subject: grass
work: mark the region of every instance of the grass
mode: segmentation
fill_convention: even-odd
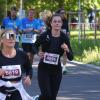
[[[74,60],[79,61],[90,64],[94,64],[100,66],[100,31],[97,32],[96,40],[95,38],[94,40],[94,35],[93,31],[86,31],[85,33],[85,37],[81,37],[79,41],[78,36],[78,31],[72,31],[71,34],[71,44],[74,54]]]

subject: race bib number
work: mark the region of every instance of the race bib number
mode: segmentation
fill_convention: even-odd
[[[22,34],[22,42],[25,43],[34,43],[36,41],[37,35],[38,34]]]
[[[11,65],[7,66],[2,66],[2,70],[3,68],[5,72],[4,76],[2,76],[2,78],[9,79],[10,79],[14,78],[12,79],[16,78],[21,77],[21,69],[20,65]]]
[[[46,53],[44,54],[44,58],[43,62],[46,63],[56,65],[58,64],[59,56],[58,54]]]
[[[34,36],[31,34],[26,34],[26,38],[30,38],[30,39]]]

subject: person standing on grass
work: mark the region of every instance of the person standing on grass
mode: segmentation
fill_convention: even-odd
[[[89,15],[88,13],[88,18],[90,26],[90,29],[93,29],[93,26],[96,26],[94,25],[95,15],[94,11],[90,10]]]
[[[61,63],[60,59],[63,54],[66,53],[67,58],[70,60],[74,59],[73,58],[73,55],[68,36],[66,35],[62,32],[61,31],[62,24],[63,24],[61,16],[58,14],[56,14],[52,16],[50,22],[51,28],[48,30],[47,30],[42,34],[40,36],[36,41],[34,45],[33,44],[33,48],[34,52],[38,51],[37,52],[40,58],[40,61],[38,65],[38,80],[39,86],[41,93],[38,99],[39,100],[56,100],[56,99],[59,89],[62,78],[62,70]],[[40,48],[38,47],[41,47],[41,51],[37,50]]]

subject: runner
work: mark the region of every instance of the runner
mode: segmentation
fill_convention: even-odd
[[[42,34],[40,36],[36,41],[33,48],[36,53],[35,49],[36,50],[39,51],[37,50],[41,45],[41,52],[40,50],[38,54],[40,57],[40,62],[38,66],[38,81],[41,93],[41,95],[40,95],[38,100],[56,100],[56,99],[60,85],[62,77],[62,70],[60,58],[63,54],[65,52],[68,59],[71,60],[73,59],[73,55],[70,44],[69,39],[65,34],[61,32],[62,20],[60,15],[56,14],[57,15],[53,15],[50,22],[51,24],[51,29],[46,31]]]
[[[17,16],[17,11],[18,11],[16,7],[14,5],[12,8],[11,6],[11,10],[10,13],[7,17],[3,19],[2,26],[4,29],[13,29],[15,31],[16,35],[16,41],[15,48],[18,49],[19,47],[19,35],[20,37],[19,31],[21,27],[21,22],[19,18]]]
[[[3,32],[0,36],[1,47],[0,48],[1,48],[0,53],[0,100],[33,100],[33,98],[32,97],[28,95],[23,86],[22,81],[23,79],[23,83],[28,86],[29,85],[31,84],[32,74],[32,67],[29,60],[28,56],[23,51],[17,50],[14,48],[15,44],[15,38],[16,36],[14,31],[12,30],[7,30]],[[26,75],[25,75],[22,80],[23,71]]]
[[[22,25],[23,33],[21,38],[22,42],[22,47],[23,49],[27,54],[28,55],[32,65],[33,61],[34,53],[32,50],[32,46],[34,42],[35,42],[37,38],[37,34],[39,34],[40,30],[39,31],[40,27],[40,26],[37,20],[37,19],[34,18],[35,14],[35,9],[29,9],[28,13],[28,17],[27,17],[23,19],[22,20]]]

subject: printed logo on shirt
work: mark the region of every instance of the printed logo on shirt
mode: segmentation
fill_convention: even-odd
[[[8,25],[11,26],[15,24],[13,22],[9,22]]]
[[[2,70],[3,68],[5,72],[4,76],[1,77],[4,78],[8,79],[21,77],[21,69],[20,65],[10,65],[8,66],[2,66]]]
[[[33,27],[34,24],[26,24],[26,27],[30,27],[28,28]]]
[[[46,53],[44,54],[44,58],[43,62],[46,63],[56,65],[58,64],[59,56],[58,54]]]

